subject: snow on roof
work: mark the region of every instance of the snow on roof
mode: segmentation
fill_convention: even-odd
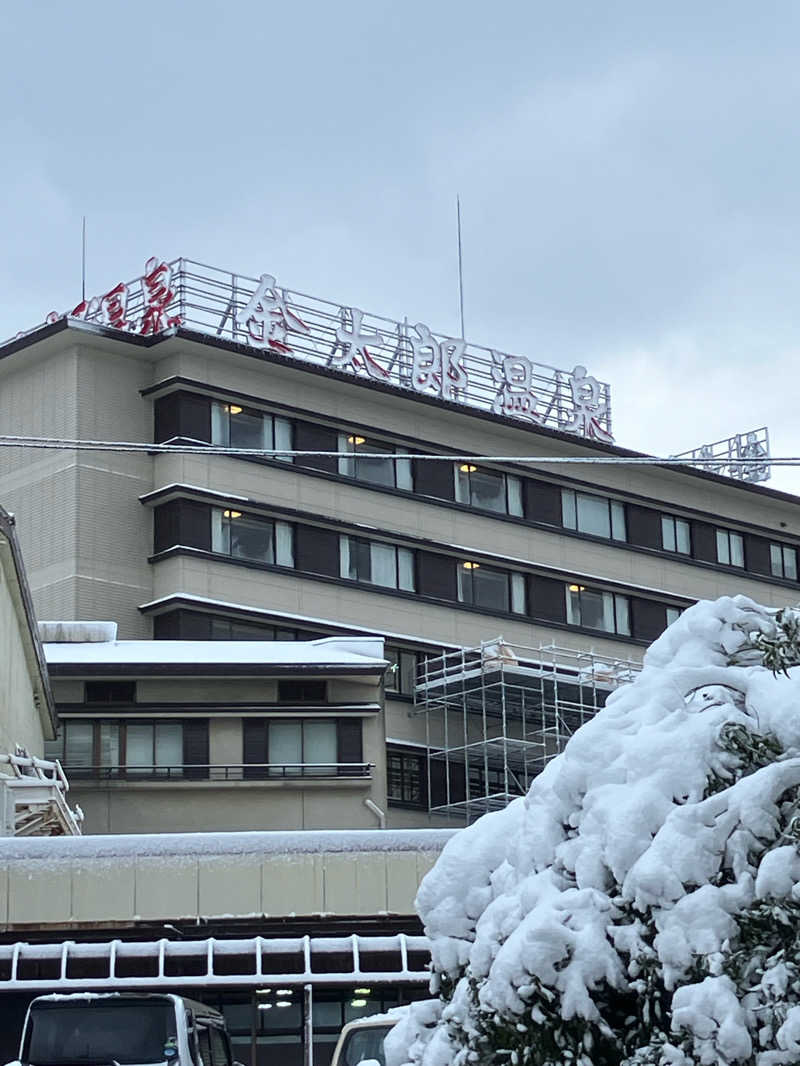
[[[198,666],[228,665],[328,667],[374,667],[377,673],[387,665],[383,651],[383,639],[374,637],[338,637],[307,641],[176,641],[162,640],[140,641],[100,641],[48,643],[44,645],[48,666],[75,665],[97,666],[146,665]]]
[[[16,837],[0,838],[0,861],[42,859],[46,861],[154,856],[177,857],[267,855],[428,851],[439,852],[456,831],[451,829],[406,829],[402,830],[332,830],[220,832],[170,834],[85,835],[78,837]]]

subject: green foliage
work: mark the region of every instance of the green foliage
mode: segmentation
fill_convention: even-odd
[[[800,665],[800,613],[795,609],[787,607],[778,611],[774,618],[774,625],[769,632],[759,632],[752,637],[752,645],[761,655],[763,665],[777,675],[779,673],[787,674],[790,667]]]

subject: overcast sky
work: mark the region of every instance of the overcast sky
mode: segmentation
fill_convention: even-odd
[[[0,336],[12,335],[80,298],[80,216],[88,215],[88,294],[139,275],[147,256],[185,256],[256,277],[267,270],[289,287],[450,332],[458,332],[455,195],[462,198],[467,339],[569,369],[579,361],[610,385],[617,442],[662,455],[768,424],[775,454],[798,454],[800,223],[798,163],[800,5],[792,2],[578,2],[407,0],[327,3],[185,0],[118,2],[33,0],[4,6],[0,46],[0,234]],[[800,490],[800,472],[777,472],[770,484]]]

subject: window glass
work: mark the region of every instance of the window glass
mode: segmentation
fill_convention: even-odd
[[[100,722],[100,765],[104,767],[118,767],[120,763],[120,725],[116,722]]]
[[[573,530],[577,529],[577,519],[576,496],[575,491],[563,489],[561,494],[562,500],[562,523],[564,527]]]
[[[385,544],[378,542],[373,542],[370,546],[370,559],[371,579],[372,583],[392,588],[397,588],[397,563],[396,548],[392,545]]]
[[[666,622],[668,627],[678,620],[682,612],[680,608],[670,606],[666,606]]]
[[[423,763],[421,757],[416,755],[396,752],[389,752],[387,756],[387,798],[391,801],[417,806],[421,806],[423,802]]]
[[[340,433],[339,438],[339,451],[350,453],[339,458],[339,472],[344,475],[373,484],[389,487],[394,487],[398,482],[395,460],[378,457],[397,451],[393,445],[368,439],[357,433]],[[401,480],[410,482],[410,465],[406,459]],[[399,487],[411,487],[404,484]]]
[[[664,550],[673,552],[677,551],[676,536],[675,519],[670,516],[662,515],[661,519],[662,537],[662,546]]]
[[[93,751],[94,727],[92,722],[68,721],[65,725],[65,741],[64,762],[67,767],[89,767],[93,765]]]
[[[398,570],[398,587],[403,590],[410,591],[415,591],[414,554],[413,550],[403,547],[397,548]]]
[[[744,552],[743,539],[740,534],[728,530],[716,529],[717,559],[719,563],[739,567],[744,567]]]
[[[390,588],[397,588],[413,591],[415,586],[414,575],[414,555],[413,550],[381,542],[371,542],[362,538],[346,536],[340,537],[340,573],[342,577]]]
[[[170,777],[178,775],[183,762],[183,731],[181,722],[160,722],[155,724],[155,766],[169,768]]]
[[[268,759],[270,766],[270,774],[278,776],[295,776],[301,774],[301,768],[298,764],[302,763],[302,726],[300,721],[287,721],[275,720],[269,722],[268,733]]]
[[[676,518],[674,521],[675,525],[676,549],[679,553],[690,555],[691,551],[690,526],[688,521]]]
[[[142,722],[129,722],[126,729],[126,766],[129,773],[132,771],[145,772],[153,767],[153,724]]]
[[[229,405],[229,447],[240,449],[261,449],[265,448],[264,433],[264,418],[261,413],[247,410],[234,405]],[[271,439],[266,446],[271,447]]]
[[[305,720],[303,724],[303,763],[310,764],[327,764],[320,767],[316,770],[307,769],[306,774],[317,773],[321,775],[330,775],[333,771],[333,766],[337,761],[337,735],[336,722],[332,720]]]
[[[387,692],[395,692],[405,695],[413,695],[416,682],[416,670],[417,656],[416,652],[402,650],[395,648],[385,648],[384,655],[391,665],[387,670],[385,685]]]
[[[611,517],[611,534],[613,539],[623,541],[627,539],[625,512],[625,506],[621,501],[613,500],[610,501]]]
[[[608,501],[602,498],[583,494],[577,494],[577,528],[582,532],[589,534],[609,538],[611,533],[609,507]]]
[[[773,544],[770,547],[771,574],[774,576],[797,581],[797,550],[787,545]]]
[[[520,517],[524,515],[522,493],[522,484],[520,479],[512,475],[506,475],[508,499],[508,510],[509,514]]]
[[[526,586],[525,575],[514,571],[511,575],[511,608],[514,613],[526,614]]]
[[[230,1058],[227,1043],[221,1031],[212,1026],[209,1030],[212,1060],[213,1066],[230,1066]]]
[[[627,597],[599,590],[588,589],[578,585],[569,585],[567,589],[567,623],[617,634],[630,635],[629,602]]]
[[[230,556],[272,564],[275,560],[273,546],[273,524],[269,521],[250,517],[233,510],[223,511],[223,529],[226,523],[229,529]]]
[[[472,562],[458,564],[458,584],[459,600],[465,603],[505,612],[509,611],[509,576],[507,572]]]
[[[506,494],[506,476],[502,473],[498,473],[482,469],[471,463],[456,464],[455,473],[456,501],[475,507],[500,513],[506,513],[508,509]]]
[[[292,423],[287,419],[275,416],[273,419],[273,447],[277,450],[283,449],[287,451],[291,451],[293,447],[293,440]],[[275,457],[282,461],[293,462],[295,458],[291,455],[279,455]]]

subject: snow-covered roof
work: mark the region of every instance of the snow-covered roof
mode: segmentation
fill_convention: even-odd
[[[383,656],[383,639],[374,637],[345,637],[303,641],[216,641],[122,640],[48,643],[44,645],[48,666],[55,673],[77,673],[85,669],[95,673],[105,668],[117,673],[123,668],[129,672],[139,667],[149,671],[178,673],[185,667],[190,674],[239,671],[237,672],[276,673],[338,672],[379,673],[388,665]]]

